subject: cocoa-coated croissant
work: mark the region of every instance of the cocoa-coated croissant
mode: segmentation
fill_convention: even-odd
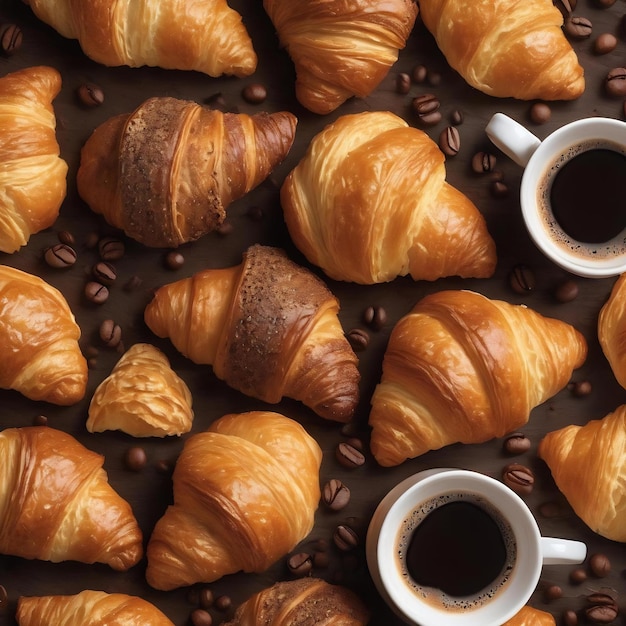
[[[506,622],[503,626],[556,626],[555,618],[549,613],[526,605],[517,614]]]
[[[299,423],[278,413],[256,411],[247,413],[226,415],[214,422],[206,432],[196,434],[188,439],[176,464],[173,476],[174,502],[156,524],[147,547],[148,565],[146,575],[148,583],[157,589],[166,590],[199,582],[212,582],[225,575],[239,571],[261,573],[286,554],[311,532],[320,495],[319,474],[322,452],[318,445]]]
[[[345,422],[353,416],[359,398],[357,358],[345,336],[338,318],[339,301],[313,273],[289,260],[282,250],[255,244],[248,249],[241,264],[227,269],[208,269],[160,288],[146,308],[144,318],[149,328],[160,337],[168,337],[179,351],[196,363],[212,365],[216,376],[242,393],[269,403],[277,403],[284,397],[299,400],[324,418]]]
[[[215,77],[225,74],[244,76],[252,74],[256,70],[257,60],[251,40],[239,13],[229,7],[226,0],[93,0],[23,0],[30,6],[37,17],[52,27],[64,37],[77,39],[84,53],[96,62],[109,66],[157,66],[167,69],[196,70]]]
[[[449,64],[472,86],[489,95],[499,97],[513,97],[518,99],[569,100],[579,97],[585,89],[584,71],[578,61],[576,54],[562,30],[563,16],[550,0],[472,0],[419,0],[421,14],[425,25],[434,36]]]
[[[543,459],[550,469],[557,487],[566,498],[577,515],[595,532],[613,541],[626,542],[626,493],[624,486],[626,479],[626,405],[622,405],[601,419],[588,421],[584,426],[572,425],[549,433],[541,440],[538,450],[539,457]]]
[[[426,133],[407,124],[404,120],[389,112],[366,112],[341,117],[314,137],[305,156],[288,176],[281,189],[281,202],[291,237],[310,262],[320,266],[331,278],[364,284],[381,283],[409,273],[415,280],[432,280],[451,275],[481,278],[492,276],[496,265],[495,244],[487,230],[484,218],[469,199],[446,181],[444,155]]]
[[[371,450],[377,461],[384,466],[398,465],[405,460],[453,443],[479,443],[506,434],[528,422],[530,411],[566,386],[574,369],[582,365],[587,355],[587,344],[582,334],[565,322],[543,316],[527,307],[490,299],[475,292],[450,290],[434,293],[423,298],[393,329],[383,361],[382,378],[373,395],[370,422],[372,427]]]
[[[622,274],[615,283],[608,299],[600,311],[598,318],[598,338],[605,356],[617,381],[622,387],[626,388],[626,274]]]
[[[263,4],[275,27],[281,44],[288,52],[294,64],[296,73],[296,97],[302,105],[311,111],[320,114],[330,113],[352,96],[366,97],[380,84],[398,58],[399,50],[403,49],[412,30],[418,13],[418,8],[414,0],[309,0],[303,3],[290,0],[264,0]]]
[[[190,431],[193,419],[192,400],[191,392],[185,383],[172,369],[166,356],[154,346],[144,343],[138,343],[133,345],[120,359],[109,376],[98,386],[90,402],[86,427],[89,432],[102,432],[106,430],[119,430],[136,437],[179,435]]]
[[[66,192],[67,163],[60,157],[60,149],[56,136],[56,119],[52,103],[61,88],[61,77],[58,71],[50,67],[39,66],[19,70],[0,78],[0,252],[13,253],[27,243],[31,235],[51,226],[56,220]]]
[[[148,99],[133,112],[113,117],[97,127],[82,149],[77,179],[78,193],[96,213],[102,214],[109,223],[145,245],[156,247],[175,247],[216,229],[224,220],[226,207],[262,182],[287,155],[295,138],[296,118],[289,112],[246,114],[226,113],[201,106],[194,102],[165,97]]]
[[[142,535],[130,506],[109,484],[103,465],[104,457],[86,448],[70,435],[58,430],[44,426],[36,427],[10,428],[0,432],[0,553],[31,559],[53,561],[77,561],[87,563],[104,563],[116,570],[126,570],[137,563],[142,555]]]
[[[0,351],[3,356],[0,360],[0,388],[16,390],[32,400],[40,400],[59,405],[73,405],[83,398],[87,383],[87,363],[79,347],[80,329],[63,295],[41,278],[8,266],[0,266]]]
[[[19,626],[41,626],[45,625],[68,626],[175,626],[156,606],[141,598],[119,593],[109,593],[91,590],[86,590],[74,595],[63,596],[19,597],[16,617]]]
[[[306,578],[297,580],[279,582],[255,594],[239,606],[232,620],[223,626],[294,626],[299,624],[331,626],[365,626],[369,619],[369,611],[361,600],[350,590],[342,586],[329,584],[323,580],[315,578]]]

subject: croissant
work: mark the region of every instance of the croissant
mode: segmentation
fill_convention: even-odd
[[[418,8],[415,0],[310,0],[306,2],[294,2],[290,0],[264,0],[263,5],[277,32],[281,44],[287,51],[295,65],[296,77],[296,97],[304,107],[315,113],[326,114],[333,111],[352,96],[366,97],[380,84],[398,58],[399,50],[404,48],[417,18]]]
[[[98,386],[90,402],[86,427],[89,432],[102,432],[106,430],[120,430],[135,437],[179,435],[190,431],[193,419],[192,400],[191,392],[183,380],[172,370],[168,358],[159,350],[150,344],[140,343],[132,346],[120,359],[109,376]]]
[[[607,301],[601,309],[598,318],[598,338],[603,351],[618,382],[622,387],[626,388],[626,274],[622,274],[615,283]]]
[[[409,274],[416,280],[434,280],[443,276],[488,277],[493,274],[496,264],[495,244],[487,230],[483,216],[468,198],[445,181],[444,155],[426,133],[411,127],[399,117],[389,112],[367,112],[341,117],[314,137],[304,157],[287,177],[281,189],[281,202],[291,238],[307,258],[334,279],[366,284],[385,282]]]
[[[226,0],[195,0],[191,3],[184,0],[25,0],[36,16],[66,38],[77,39],[84,53],[94,61],[109,66],[156,66],[167,69],[196,70],[215,77],[225,74],[248,76],[256,70],[257,60],[250,38],[239,13],[229,7]]]
[[[179,351],[195,363],[212,365],[217,377],[242,393],[269,403],[277,403],[284,397],[299,400],[325,418],[345,423],[351,419],[358,403],[360,376],[355,355],[343,332],[338,316],[339,302],[313,273],[289,260],[283,250],[254,244],[248,249],[241,264],[227,269],[208,269],[160,288],[145,310],[144,317],[149,328],[159,337],[168,337]]]
[[[503,626],[556,626],[556,622],[554,617],[550,613],[533,608],[529,606],[525,606],[513,617],[506,622]]]
[[[562,30],[563,16],[550,0],[477,0],[469,3],[464,0],[419,0],[421,16],[425,25],[432,34],[449,64],[472,86],[486,94],[498,97],[511,97],[523,100],[539,99],[546,100],[571,100],[580,96],[585,88],[584,72],[573,49]]]
[[[289,112],[259,113],[251,116],[208,109],[193,102],[164,97],[147,99],[133,113],[112,117],[97,128],[82,148],[77,180],[79,194],[96,213],[102,214],[109,223],[145,245],[155,247],[175,247],[214,230],[224,221],[226,207],[261,183],[288,154],[295,136],[296,118]]]
[[[16,390],[32,400],[40,400],[59,405],[72,405],[81,400],[86,392],[87,378],[87,364],[78,344],[80,330],[65,298],[59,291],[38,277],[8,266],[0,266],[0,346],[3,357],[0,361],[0,388]]]
[[[44,426],[39,427],[8,428],[0,432],[0,552],[28,559],[36,559],[56,562],[72,560],[87,563],[104,563],[119,571],[127,570],[138,562],[142,555],[142,535],[129,504],[109,485],[103,465],[104,458],[86,448],[70,435],[58,430]]]
[[[19,70],[0,78],[0,252],[12,253],[27,244],[31,235],[51,226],[56,220],[66,193],[66,179],[68,165],[60,156],[60,149],[56,136],[56,119],[52,104],[61,89],[61,77],[58,71],[50,67],[40,66]]]
[[[75,595],[63,596],[19,597],[16,617],[19,626],[40,626],[44,624],[54,624],[54,626],[136,626],[140,624],[152,626],[175,626],[159,609],[150,603],[138,597],[119,593],[106,593],[101,591],[85,590]]]
[[[626,493],[623,486],[626,479],[626,404],[599,420],[591,420],[583,426],[572,425],[549,433],[541,440],[538,450],[538,456],[546,462],[557,486],[575,512],[594,532],[614,541],[626,542]]]
[[[328,626],[365,626],[369,619],[369,612],[361,600],[350,590],[342,586],[329,584],[323,580],[315,578],[305,578],[291,581],[279,582],[258,592],[238,607],[232,620],[225,623],[224,626],[293,626],[297,624],[312,624]]]
[[[372,454],[382,466],[398,465],[405,460],[453,443],[480,443],[515,430],[528,422],[530,411],[566,386],[574,369],[582,365],[587,355],[587,344],[582,334],[565,322],[543,316],[527,307],[490,299],[475,292],[449,290],[428,295],[415,305],[412,311],[398,322],[392,331],[384,358],[381,381],[374,391],[370,416]]]
[[[173,476],[174,502],[156,524],[147,547],[148,564],[146,574],[147,582],[156,589],[167,590],[199,582],[212,582],[227,574],[240,571],[261,573],[290,551],[311,531],[320,496],[319,475],[322,453],[319,446],[300,424],[278,413],[256,411],[247,413],[226,415],[213,423],[207,431],[189,437],[177,461]]]

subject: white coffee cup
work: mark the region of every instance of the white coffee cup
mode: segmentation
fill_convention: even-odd
[[[397,615],[407,623],[428,626],[500,626],[518,612],[529,600],[538,583],[544,564],[579,564],[586,558],[587,550],[585,543],[573,540],[542,537],[535,519],[523,499],[500,481],[478,472],[460,469],[445,468],[423,471],[404,480],[389,492],[378,505],[369,526],[366,539],[366,557],[371,576],[380,594]],[[433,502],[443,498],[451,501],[468,497],[482,503],[504,522],[511,535],[513,560],[512,565],[497,583],[497,590],[494,594],[480,593],[473,598],[452,598],[454,607],[448,608],[438,601],[436,590],[420,587],[411,581],[402,562],[406,555],[400,547],[407,529],[407,519],[416,527],[428,513],[423,514],[424,509],[431,510]]]
[[[619,153],[626,154],[626,123],[615,119],[594,117],[578,120],[564,126],[553,132],[542,141],[520,124],[503,113],[496,113],[486,127],[486,132],[491,141],[508,156],[525,169],[522,177],[520,191],[520,204],[526,227],[533,241],[546,256],[562,268],[576,275],[591,278],[600,278],[614,276],[626,271],[626,228],[605,242],[586,243],[576,240],[563,230],[551,211],[549,196],[551,180],[561,166],[580,152],[609,145]],[[598,189],[598,203],[602,201],[602,189]],[[597,212],[597,206],[590,206],[588,210]],[[594,181],[591,176],[588,184],[593,185]]]

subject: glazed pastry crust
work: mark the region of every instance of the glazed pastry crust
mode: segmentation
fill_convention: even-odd
[[[512,618],[506,622],[503,626],[556,626],[556,622],[553,616],[549,613],[529,606],[525,606]]]
[[[600,311],[598,319],[598,338],[605,356],[617,381],[622,387],[626,388],[626,274],[622,274],[615,283],[607,301]]]

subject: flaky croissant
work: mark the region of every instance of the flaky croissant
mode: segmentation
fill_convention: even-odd
[[[70,435],[58,430],[44,426],[40,427],[9,428],[0,432],[0,553],[22,557],[56,562],[72,560],[87,563],[104,563],[119,571],[127,570],[139,561],[143,553],[141,532],[130,506],[109,484],[103,465],[104,457],[86,448]]]
[[[255,244],[248,249],[241,264],[227,269],[212,269],[201,271],[192,276],[161,287],[145,309],[144,318],[149,328],[159,337],[168,337],[179,351],[196,363],[212,365],[216,376],[242,393],[269,403],[277,403],[284,397],[299,400],[324,418],[345,422],[352,418],[359,398],[359,375],[356,356],[345,336],[338,318],[339,301],[313,273],[289,260],[282,250]]]
[[[330,278],[364,284],[381,283],[409,273],[415,280],[432,280],[451,275],[481,278],[492,276],[496,265],[495,244],[487,230],[484,218],[469,199],[446,181],[444,155],[426,133],[407,124],[404,120],[389,112],[366,112],[341,117],[314,137],[305,156],[286,179],[281,189],[281,203],[291,237],[310,262],[320,266]]]
[[[45,625],[66,626],[175,626],[156,606],[141,598],[119,593],[108,593],[100,591],[86,590],[75,595],[63,596],[19,597],[16,617],[19,626],[41,626]]]
[[[380,84],[398,58],[399,50],[403,49],[412,30],[418,13],[418,8],[414,0],[309,0],[303,3],[290,0],[264,0],[263,4],[277,32],[281,45],[285,47],[294,64],[296,73],[296,97],[301,104],[314,113],[329,114],[352,96],[366,97]]]
[[[549,613],[526,605],[517,614],[506,622],[503,626],[556,626],[555,618]]]
[[[577,515],[595,532],[613,541],[626,542],[626,493],[624,486],[626,479],[626,404],[599,420],[591,420],[583,426],[573,425],[548,433],[540,442],[538,454],[547,464],[558,488],[566,498]]]
[[[604,354],[616,379],[622,387],[626,388],[626,274],[622,274],[615,283],[607,301],[601,309],[598,318],[598,338]]]
[[[393,329],[384,358],[381,382],[374,391],[370,416],[372,454],[381,465],[390,466],[453,443],[479,443],[506,434],[528,422],[531,410],[566,386],[574,369],[582,365],[587,355],[587,344],[582,334],[565,322],[543,316],[527,307],[490,299],[475,292],[450,290],[434,293],[423,298]]]
[[[87,383],[87,363],[79,347],[80,329],[63,295],[41,278],[8,266],[0,266],[0,346],[3,357],[0,361],[0,388],[16,390],[32,400],[40,400],[59,405],[73,405],[83,398]]]
[[[315,578],[305,578],[291,581],[279,582],[262,590],[251,597],[238,608],[232,620],[225,623],[224,626],[295,626],[299,624],[307,624],[323,626],[365,626],[369,619],[369,611],[361,600],[350,590],[342,586],[329,584],[323,580]]]
[[[147,547],[148,565],[146,575],[148,583],[157,589],[166,590],[199,582],[212,582],[225,575],[239,571],[262,573],[310,533],[320,496],[319,475],[322,453],[319,446],[300,424],[278,413],[256,411],[247,413],[227,415],[215,421],[206,432],[196,434],[188,439],[177,461],[173,476],[174,502],[156,524]]]
[[[584,71],[579,63],[575,52],[562,31],[563,17],[551,0],[526,0],[522,1],[498,0],[474,0],[470,3],[465,0],[419,0],[421,16],[425,25],[434,36],[440,49],[450,65],[472,86],[486,94],[498,97],[513,97],[518,99],[569,100],[579,97],[585,89]]]
[[[13,253],[27,243],[31,235],[51,226],[57,219],[62,202],[66,194],[67,163],[60,157],[60,149],[56,136],[56,119],[52,103],[61,88],[61,77],[58,71],[51,67],[39,66],[24,69],[8,74],[0,79],[0,252]]]
[[[153,0],[24,0],[32,9],[35,15],[66,38],[77,39],[84,53],[96,62],[109,66],[156,66],[167,69],[196,70],[215,77],[225,74],[244,76],[252,74],[256,70],[257,60],[251,40],[239,13],[229,7],[225,0]]]
[[[102,432],[106,430],[119,430],[136,437],[179,435],[190,431],[193,419],[192,400],[191,392],[185,383],[172,369],[166,356],[154,346],[144,343],[137,343],[123,354],[111,373],[97,388],[90,402],[86,427],[89,432]]]
[[[262,182],[287,155],[295,138],[296,118],[289,112],[247,114],[227,113],[209,109],[191,101],[163,97],[147,99],[134,112],[113,117],[98,127],[82,148],[77,180],[79,194],[96,213],[102,214],[109,223],[143,244],[154,247],[175,247],[214,230],[224,221],[226,207]]]

